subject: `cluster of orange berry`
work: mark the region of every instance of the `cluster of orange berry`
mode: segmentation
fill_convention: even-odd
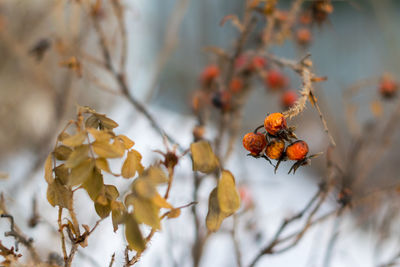
[[[249,155],[258,158],[263,158],[265,159],[274,166],[276,171],[281,161],[291,160],[296,161],[289,170],[289,174],[293,169],[293,174],[301,166],[309,163],[309,159],[317,155],[307,156],[309,149],[307,143],[302,140],[298,140],[294,133],[294,127],[288,127],[285,117],[282,113],[272,113],[265,118],[264,125],[260,126],[253,132],[247,133],[243,138],[243,147],[250,152]],[[277,160],[277,164],[273,165],[271,160]],[[266,130],[262,133],[257,131],[262,128]],[[287,147],[285,141],[289,143]]]

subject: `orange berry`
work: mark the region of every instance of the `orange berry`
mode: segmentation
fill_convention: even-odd
[[[301,140],[299,140],[291,144],[287,147],[286,152],[287,157],[291,160],[303,160],[306,156],[308,154],[309,150],[308,146],[306,142]]]
[[[298,98],[297,93],[295,91],[291,90],[289,91],[284,92],[281,99],[281,103],[284,108],[287,109],[293,106],[297,100]]]
[[[283,153],[285,148],[285,144],[283,140],[278,139],[272,141],[267,145],[265,153],[268,158],[273,159],[280,159]]]
[[[269,88],[275,91],[282,89],[286,87],[288,83],[287,78],[280,72],[276,70],[272,70],[268,72],[266,78],[265,77],[265,82],[268,87]]]
[[[208,86],[220,75],[220,70],[218,66],[214,65],[208,65],[203,71],[201,75],[201,80],[203,84],[203,85]]]
[[[286,129],[287,127],[286,119],[282,113],[272,113],[265,118],[264,122],[264,126],[267,132],[272,135],[276,135],[282,130]]]
[[[221,109],[225,111],[229,110],[231,107],[231,101],[232,95],[229,91],[225,90],[221,91],[215,92],[212,98],[212,102],[215,107]]]
[[[242,142],[245,149],[249,151],[252,155],[256,156],[260,154],[261,151],[265,148],[266,144],[266,140],[264,135],[260,133],[256,133],[250,132],[251,133],[247,133],[243,138]]]
[[[267,63],[265,58],[258,56],[254,56],[256,57],[253,57],[250,67],[250,68],[252,71],[256,71],[257,69],[261,69],[265,67],[266,67],[266,63]]]
[[[241,78],[235,77],[231,80],[229,87],[231,92],[236,93],[240,92],[243,88],[243,82]]]
[[[312,40],[312,36],[311,31],[307,28],[301,28],[296,31],[296,40],[298,44],[302,46],[306,46],[310,44]]]
[[[395,96],[397,92],[399,86],[398,85],[391,77],[386,75],[382,77],[380,82],[379,89],[379,93],[385,98],[391,98]]]

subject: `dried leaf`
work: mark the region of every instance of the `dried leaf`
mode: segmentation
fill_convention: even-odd
[[[235,185],[235,181],[233,175],[228,171],[224,170],[218,183],[217,195],[219,204],[219,207],[221,211],[228,214],[232,214],[240,208],[240,197]]]
[[[135,144],[134,141],[133,141],[126,136],[124,135],[118,135],[117,137],[121,139],[125,147],[125,149],[130,149]]]
[[[136,197],[132,197],[131,201],[134,207],[134,212],[133,214],[139,223],[143,223],[153,228],[154,229],[160,229],[161,225],[160,224],[159,211],[159,207],[158,207],[150,200],[144,198]]]
[[[216,186],[211,193],[209,198],[208,211],[206,218],[206,225],[209,231],[213,232],[217,231],[220,227],[223,220],[228,216],[220,210],[218,198],[217,188]]]
[[[110,214],[111,210],[110,204],[108,203],[105,205],[100,204],[100,203],[97,202],[94,204],[96,212],[99,216],[101,218],[106,218]]]
[[[141,159],[142,157],[139,152],[135,151],[136,150],[132,150],[128,152],[127,157],[123,164],[121,172],[122,177],[126,178],[130,178],[135,176],[136,172],[140,173],[143,171],[143,167],[141,163]]]
[[[100,125],[99,119],[93,114],[85,121],[85,127],[88,128],[92,128],[97,129]]]
[[[193,161],[193,170],[195,171],[199,171],[205,173],[210,173],[216,170],[219,166],[218,158],[216,156],[213,152],[211,147],[209,143],[206,141],[198,141],[200,142],[192,143],[190,148],[191,150]]]
[[[87,128],[88,132],[97,140],[95,141],[106,142],[108,143],[110,139],[114,136],[111,132],[104,130],[99,130],[92,128]]]
[[[65,185],[68,184],[69,176],[69,169],[63,164],[62,164],[58,166],[54,169],[55,176],[61,181],[61,183]]]
[[[144,177],[139,177],[133,182],[132,187],[132,191],[137,195],[144,198],[148,198],[149,199],[154,197],[157,193],[157,191],[154,184],[151,180],[147,179]]]
[[[76,147],[72,152],[65,163],[65,166],[68,168],[74,168],[88,158],[89,148],[89,146],[87,145],[83,145]]]
[[[179,209],[173,209],[169,212],[168,213],[167,217],[170,219],[179,217],[181,213],[181,210]]]
[[[94,201],[96,201],[99,195],[105,190],[104,185],[103,177],[99,169],[95,168],[94,167],[92,175],[90,175],[82,185],[82,186],[87,192],[90,198]]]
[[[157,193],[152,199],[151,199],[154,204],[160,208],[172,209],[173,207],[172,205],[168,203],[166,199],[161,196],[161,195]]]
[[[59,206],[63,208],[70,209],[72,206],[72,191],[62,184],[59,180],[60,179],[55,179],[53,183],[49,184],[47,190],[47,198],[49,203],[53,206]]]
[[[45,162],[45,179],[48,184],[51,184],[53,181],[52,161],[52,154],[50,153],[47,158]]]
[[[85,140],[87,136],[85,131],[81,131],[73,135],[68,137],[63,140],[62,143],[67,146],[71,147],[75,147],[81,145],[82,145]]]
[[[119,197],[119,193],[117,189],[114,185],[105,185],[105,189],[106,197],[111,200],[115,200]]]
[[[62,145],[55,148],[57,149],[54,150],[54,154],[57,160],[67,160],[70,155],[72,151],[72,149],[66,146]]]
[[[112,129],[118,127],[118,123],[117,123],[111,119],[107,117],[103,114],[95,113],[96,116],[100,122],[100,124],[101,128]]]
[[[108,161],[104,158],[96,158],[95,163],[96,167],[109,173],[114,175],[116,175],[112,173],[109,166]]]
[[[124,205],[120,202],[116,201],[112,201],[111,204],[112,216],[112,220],[114,232],[116,232],[118,229],[118,225],[122,223],[123,223],[124,219],[125,209]]]
[[[125,236],[127,240],[128,244],[130,250],[136,250],[137,252],[141,252],[145,250],[146,245],[142,235],[140,231],[139,226],[132,214],[130,214],[126,216],[125,225]]]
[[[147,177],[145,178],[148,179],[156,185],[168,182],[168,179],[165,173],[161,168],[160,166],[150,166],[150,167],[146,169],[143,173],[143,177]]]
[[[94,166],[94,161],[91,159],[87,159],[77,166],[72,169],[70,177],[68,181],[68,185],[73,186],[79,185],[85,182],[89,177],[92,174]]]
[[[123,156],[123,151],[121,154],[121,151],[114,145],[107,143],[109,142],[104,142],[96,141],[92,143],[93,151],[99,156],[105,158],[119,158]]]

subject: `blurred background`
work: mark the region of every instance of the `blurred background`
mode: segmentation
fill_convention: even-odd
[[[144,118],[138,114],[120,94],[109,76],[85,63],[100,53],[90,23],[75,1],[19,0],[1,0],[0,5],[0,81],[0,171],[5,178],[0,180],[0,191],[4,192],[10,209],[23,228],[38,244],[42,255],[60,251],[55,228],[57,215],[45,199],[46,188],[42,170],[44,160],[54,144],[58,132],[75,114],[78,105],[86,105],[108,115],[120,124],[120,131],[134,140],[147,165],[158,159],[153,150],[163,148],[163,143]],[[123,2],[127,7],[126,19],[129,44],[127,58],[127,78],[133,95],[145,103],[156,120],[187,147],[191,141],[191,132],[195,122],[191,107],[191,97],[199,85],[200,73],[207,64],[217,61],[212,53],[205,51],[204,47],[217,46],[230,51],[239,32],[229,23],[220,26],[221,19],[227,14],[243,14],[244,1],[240,0],[131,0]],[[385,120],[399,100],[387,101],[382,107],[382,115],[376,117],[371,110],[371,103],[380,99],[377,92],[379,77],[385,73],[400,77],[400,2],[395,0],[338,1],[332,1],[334,9],[326,24],[312,26],[312,45],[305,49],[300,48],[289,41],[270,50],[277,55],[298,60],[311,52],[315,74],[328,77],[327,81],[317,85],[316,94],[331,131],[337,143],[336,156],[340,166],[353,161],[350,151],[355,139],[347,124],[357,127],[374,119]],[[299,245],[288,253],[263,259],[258,266],[323,266],[325,252],[332,233],[341,232],[330,266],[375,266],[389,258],[398,247],[397,211],[398,198],[378,200],[380,207],[376,213],[361,208],[348,216],[338,231],[331,220],[313,229]],[[251,190],[256,208],[246,223],[257,225],[250,229],[243,225],[242,236],[243,262],[249,262],[259,247],[266,242],[284,217],[302,208],[315,191],[324,174],[326,162],[325,155],[314,160],[312,165],[300,169],[296,176],[286,175],[290,165],[284,165],[275,176],[272,168],[263,161],[247,157],[238,137],[234,153],[226,167],[234,173],[240,183],[247,184]],[[191,215],[188,210],[177,221],[165,223],[163,232],[158,234],[138,266],[191,266],[190,256],[186,248],[194,236]],[[79,254],[74,266],[106,266],[113,252],[117,251],[117,266],[122,266],[123,254],[123,235],[113,232],[107,219],[100,227],[99,234],[89,241],[89,247]],[[388,129],[394,137],[387,152],[382,156],[360,191],[392,186],[399,182],[398,166],[400,141],[397,124]],[[260,125],[267,113],[281,110],[279,94],[269,94],[261,82],[255,80],[253,91],[245,108],[240,137]],[[317,112],[309,105],[304,113],[289,123],[297,126],[297,134],[309,143],[311,153],[326,151],[328,141]],[[234,257],[225,251],[234,250],[230,241],[223,232],[211,237],[200,266],[235,266]],[[186,158],[179,167],[178,178],[171,194],[173,203],[184,204],[191,201],[192,183],[187,179],[192,164]],[[351,117],[344,103],[345,90],[355,82],[371,79],[350,101],[355,108]],[[32,229],[27,224],[32,208],[32,198],[36,198],[44,223]],[[73,55],[82,60],[82,76],[59,63],[69,61]],[[290,89],[299,90],[302,83],[292,70],[283,70],[290,79]],[[200,191],[205,218],[208,194],[213,185],[211,179]],[[76,204],[84,210],[93,208],[85,203],[84,193]],[[105,24],[105,32],[113,39],[114,24]],[[213,138],[215,128],[212,123],[207,129],[206,138]],[[96,215],[82,212],[81,216],[92,222],[96,221]],[[279,8],[288,10],[291,1],[280,0]],[[337,205],[333,197],[323,210],[328,211]],[[370,213],[375,220],[358,220],[364,213]],[[381,132],[370,142],[384,138],[385,132]],[[1,232],[9,226],[0,221]],[[376,148],[372,147],[364,153],[373,154]],[[362,161],[355,163],[360,170],[364,167]],[[1,236],[5,244],[13,242]],[[112,16],[105,12],[103,17]],[[39,48],[44,47],[43,55]]]

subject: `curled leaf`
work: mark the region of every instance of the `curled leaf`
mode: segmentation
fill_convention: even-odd
[[[128,152],[127,157],[123,164],[121,171],[121,173],[122,177],[126,178],[130,178],[135,176],[136,172],[140,173],[143,171],[143,167],[141,163],[142,155],[141,157],[140,153],[135,150],[132,150]]]
[[[136,250],[134,251],[140,252],[144,251],[145,247],[146,247],[145,240],[144,240],[138,224],[136,220],[133,215],[134,214],[129,214],[126,216],[125,223],[125,236],[127,240],[129,249],[132,250]]]
[[[215,154],[214,154],[210,145],[207,141],[202,140],[198,142],[194,143],[191,144],[190,149],[192,154],[193,162],[193,170],[195,171],[199,171],[205,173],[210,173],[214,171],[219,167],[219,163],[218,159]]]
[[[235,185],[235,181],[233,175],[228,171],[224,170],[218,183],[217,195],[218,199],[219,207],[221,211],[228,214],[232,214],[240,208],[240,197]]]

